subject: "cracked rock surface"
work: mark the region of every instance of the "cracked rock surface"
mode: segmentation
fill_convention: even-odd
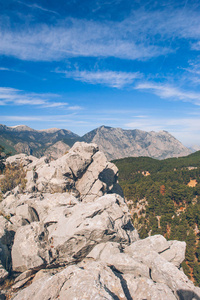
[[[200,299],[200,289],[194,286],[181,269],[181,264],[185,256],[185,242],[173,241],[167,241],[162,235],[155,235],[140,241],[137,233],[132,224],[126,201],[118,194],[114,193],[117,186],[117,168],[106,160],[95,144],[77,143],[68,153],[58,160],[49,162],[44,158],[39,159],[24,155],[19,155],[9,158],[8,163],[22,164],[27,172],[27,186],[24,194],[20,194],[17,188],[5,195],[3,200],[0,204],[0,208],[8,218],[0,216],[0,283],[1,285],[10,274],[14,279],[12,287],[8,290],[1,290],[0,296],[5,298],[4,293],[9,299],[18,300],[48,300],[65,299],[80,300],[109,299],[120,300],[124,299],[133,300],[151,300]]]

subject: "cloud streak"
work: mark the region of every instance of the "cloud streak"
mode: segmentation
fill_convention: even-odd
[[[138,60],[142,60],[168,54],[176,50],[181,45],[173,42],[182,39],[189,40],[189,43],[193,49],[199,50],[200,40],[200,20],[199,13],[194,11],[178,10],[172,10],[168,9],[153,11],[147,11],[140,9],[132,12],[130,16],[121,21],[93,21],[85,19],[68,18],[61,20],[55,25],[39,24],[33,27],[29,26],[23,27],[19,25],[15,30],[10,27],[7,19],[1,21],[0,40],[0,55],[13,56],[23,60],[44,61],[58,61],[68,57],[115,57],[123,59]],[[24,5],[45,11],[55,13],[36,4],[31,5],[23,3]],[[8,23],[6,27],[3,22]]]
[[[154,83],[144,82],[145,83],[140,83],[134,87],[136,88],[134,89],[142,90],[146,90],[157,95],[162,98],[169,98],[175,100],[180,100],[186,102],[190,102],[196,105],[200,105],[200,93],[191,92],[189,91],[185,91],[175,87],[168,85],[164,85]]]
[[[146,32],[142,33],[143,37],[141,39],[141,23],[138,19],[133,22],[131,19],[120,22],[113,22],[111,21],[101,22],[71,18],[68,18],[64,21],[59,21],[57,25],[53,26],[42,24],[37,26],[24,28],[19,26],[15,31],[8,26],[1,26],[0,37],[0,55],[13,56],[23,60],[42,61],[58,61],[70,57],[112,57],[135,60],[136,59],[143,60],[172,52],[168,47],[161,46],[152,41],[144,36],[149,34],[149,28],[146,28]]]
[[[28,93],[24,91],[8,87],[0,87],[0,104],[1,106],[12,105],[16,105],[18,106],[23,105],[36,106],[45,108],[56,107],[54,108],[64,107],[68,106],[68,103],[59,101],[54,101],[60,99],[60,95],[56,94],[51,94],[49,93],[45,94],[39,93],[41,94],[33,93]]]
[[[59,73],[64,73],[67,78],[72,78],[75,80],[85,82],[91,84],[99,84],[119,89],[132,84],[135,80],[142,77],[142,74],[138,72],[133,73],[129,72],[105,71],[55,71]]]
[[[59,15],[58,13],[52,10],[47,9],[39,5],[35,4],[28,4],[21,1],[18,1],[16,2],[25,6],[33,9],[37,9],[45,12],[52,13],[58,15]]]

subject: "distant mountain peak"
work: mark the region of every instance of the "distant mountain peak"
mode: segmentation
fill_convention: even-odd
[[[8,126],[8,128],[10,128],[16,131],[37,131],[25,125],[17,125],[15,126]]]
[[[100,150],[104,152],[109,160],[127,157],[147,156],[159,159],[162,159],[170,157],[174,157],[185,156],[191,153],[189,149],[184,146],[174,137],[168,132],[163,130],[158,132],[153,131],[147,132],[137,129],[131,130],[129,129],[125,130],[121,128],[116,128],[104,126],[99,127],[83,136],[83,140],[90,143],[90,142],[95,143],[100,147]]]
[[[37,131],[40,132],[45,132],[50,133],[54,133],[62,129],[56,128],[50,128],[48,129],[42,129]]]

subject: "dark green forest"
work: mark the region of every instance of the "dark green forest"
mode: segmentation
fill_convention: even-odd
[[[124,195],[128,203],[131,213],[134,225],[138,230],[140,237],[144,238],[149,235],[162,234],[169,240],[174,240],[185,241],[187,245],[186,250],[186,258],[182,265],[185,273],[194,281],[196,285],[200,285],[200,192],[200,150],[186,157],[178,158],[173,158],[162,160],[158,160],[146,157],[129,158],[121,159],[113,161],[117,166],[119,170],[119,182],[124,191]]]

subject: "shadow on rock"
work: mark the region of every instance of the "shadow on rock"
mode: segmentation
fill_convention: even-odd
[[[197,294],[192,291],[186,290],[179,290],[178,289],[177,294],[180,300],[200,300],[200,298]]]
[[[105,183],[110,191],[108,189],[107,193],[115,193],[121,196],[122,197],[124,196],[122,188],[120,186],[117,181],[118,179],[118,173],[114,172],[111,168],[105,168],[99,175],[99,180],[100,180]]]

